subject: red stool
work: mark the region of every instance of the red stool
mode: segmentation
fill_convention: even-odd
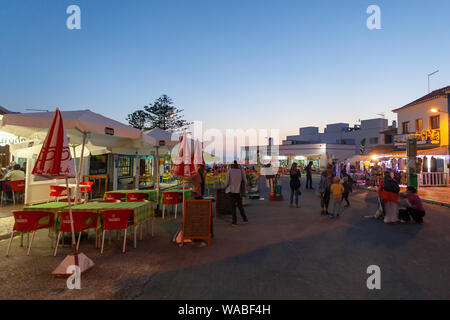
[[[175,220],[177,217],[177,211],[179,200],[179,195],[181,195],[177,192],[164,192],[163,195],[163,206],[162,217],[164,220],[165,216],[165,206],[168,205],[175,205]]]
[[[74,232],[79,232],[79,234],[77,243],[76,248],[78,251],[82,231],[92,229],[97,229],[98,215],[96,212],[86,212],[76,211],[72,213],[74,228]],[[72,232],[70,220],[70,213],[65,211],[61,213],[61,225],[58,234],[54,254],[56,256],[61,233],[67,232],[70,233]],[[97,233],[96,235],[96,248],[97,246]]]
[[[7,249],[6,256],[8,256],[10,251],[11,244],[14,236],[15,231],[22,232],[21,246],[23,246],[23,233],[28,232],[32,232],[31,240],[28,245],[28,249],[27,254],[29,256],[32,244],[34,237],[36,231],[40,229],[49,228],[53,227],[54,223],[54,214],[50,212],[36,211],[14,211],[13,213],[15,221]]]

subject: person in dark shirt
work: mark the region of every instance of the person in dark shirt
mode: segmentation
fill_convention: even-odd
[[[348,176],[345,176],[344,179],[343,185],[344,187],[343,200],[345,200],[347,204],[346,207],[349,207],[350,205],[348,198],[350,193],[352,193],[352,185],[350,181]]]
[[[312,184],[312,167],[313,163],[311,160],[305,169],[306,173],[306,189],[313,189]]]

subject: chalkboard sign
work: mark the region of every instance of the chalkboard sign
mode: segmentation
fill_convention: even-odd
[[[208,240],[208,244],[210,244],[211,237],[212,233],[212,223],[211,219],[212,211],[212,200],[186,200],[184,204],[183,226],[182,239],[183,244],[184,240],[191,239],[204,239]]]
[[[224,188],[220,189],[216,189],[216,207],[215,214],[217,217],[217,214],[224,215],[231,215],[232,213],[232,206],[230,200],[229,195],[226,193]]]

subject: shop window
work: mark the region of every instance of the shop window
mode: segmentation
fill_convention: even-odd
[[[402,125],[402,130],[403,134],[406,134],[410,132],[409,129],[409,124],[410,124],[408,120],[407,122],[403,122]]]
[[[440,129],[440,116],[433,116],[431,117],[430,118],[430,125],[431,129],[435,130]]]
[[[119,157],[118,168],[118,176],[119,178],[124,177],[131,177],[133,168],[132,167],[132,158],[128,157]]]
[[[416,119],[415,124],[416,124],[415,129],[416,133],[421,133],[423,129],[423,120],[421,119]]]
[[[90,165],[89,174],[92,175],[102,175],[107,173],[107,156],[105,155],[101,155],[97,156],[91,156],[90,159]]]

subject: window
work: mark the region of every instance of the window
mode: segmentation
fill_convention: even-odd
[[[132,176],[132,158],[130,157],[119,157],[118,168],[118,177],[128,177]]]
[[[430,125],[431,129],[440,129],[440,116],[434,116],[430,117]]]
[[[378,137],[373,137],[369,139],[369,143],[372,144],[378,144]]]
[[[405,134],[409,133],[409,121],[405,122],[403,122],[402,125],[402,130],[403,134]]]
[[[385,135],[385,144],[392,144],[393,142],[393,136],[391,135]]]
[[[423,120],[421,119],[416,119],[416,124],[415,129],[416,133],[421,133],[423,129]]]

